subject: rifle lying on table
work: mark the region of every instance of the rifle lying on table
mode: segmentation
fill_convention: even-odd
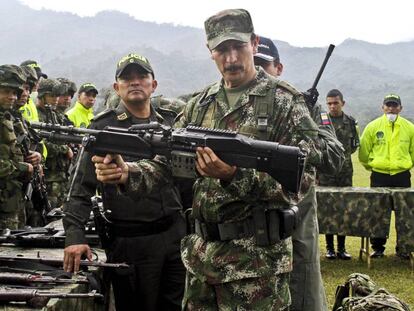
[[[88,284],[89,282],[86,277],[82,278],[73,279],[63,278],[59,278],[55,277],[29,273],[9,272],[0,272],[0,284],[31,284],[35,283],[48,284]]]
[[[94,290],[90,292],[86,293],[69,293],[55,292],[43,290],[27,289],[17,289],[4,287],[0,287],[0,303],[13,302],[26,302],[33,307],[39,308],[45,306],[50,298],[68,299],[71,298],[94,298],[103,299],[103,295],[98,293]]]
[[[96,155],[119,154],[142,159],[152,159],[157,155],[166,156],[171,162],[173,175],[177,177],[196,178],[195,160],[197,147],[209,147],[216,153],[219,158],[230,165],[246,168],[254,168],[261,172],[266,172],[276,180],[287,190],[291,192],[299,192],[306,157],[298,147],[281,145],[277,143],[252,139],[232,131],[188,126],[187,128],[175,129],[162,125],[156,122],[152,123],[135,125],[128,128],[107,127],[101,130],[86,129],[42,123],[32,122],[32,127],[41,130],[38,134],[42,137],[52,142],[71,143],[82,144],[86,151]]]
[[[63,230],[59,231],[56,231],[52,228],[46,228],[40,227],[38,228],[33,228],[26,230],[14,230],[4,229],[2,235],[0,235],[0,244],[13,244],[17,246],[37,248],[65,248],[65,233]],[[100,245],[100,241],[97,234],[86,234],[85,237],[89,245],[96,246]]]
[[[63,260],[57,259],[50,259],[39,257],[24,257],[4,256],[0,256],[0,262],[8,262],[19,261],[34,262],[43,264],[56,267],[63,267]],[[89,266],[107,268],[129,268],[129,265],[125,263],[108,263],[99,261],[80,260],[80,266]]]

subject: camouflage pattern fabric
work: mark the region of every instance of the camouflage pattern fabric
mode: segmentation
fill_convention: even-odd
[[[247,279],[227,283],[212,285],[202,282],[189,272],[186,281],[186,295],[183,301],[183,310],[192,311],[214,311],[253,310],[288,310],[285,306],[290,304],[290,300],[289,289],[287,285],[289,276],[287,273],[283,274],[266,276],[261,278]]]
[[[25,207],[22,194],[23,188],[23,178],[26,173],[28,168],[24,161],[23,153],[18,143],[13,124],[15,120],[11,113],[0,109],[0,228],[17,229],[21,223],[25,224]]]
[[[351,155],[356,151],[359,144],[358,131],[355,120],[344,113],[341,118],[331,118],[335,131],[336,135],[338,139],[342,144],[344,149],[345,159],[343,163],[342,168],[336,171],[335,174],[319,174],[319,184],[322,186],[352,186],[353,169]]]
[[[329,234],[336,234],[349,236],[368,237],[383,237],[388,236],[389,232],[392,203],[388,190],[384,188],[367,188],[345,187],[317,187],[318,213],[318,220],[320,233]]]
[[[414,189],[394,189],[390,188],[395,214],[396,217],[395,222],[397,234],[397,240],[398,252],[405,253],[414,252]]]
[[[48,191],[48,195],[52,208],[59,207],[63,204],[65,196],[68,190],[68,178],[67,174],[70,162],[67,158],[68,146],[52,143],[48,141],[44,141],[48,152],[48,156],[45,163],[45,168],[44,170],[46,183]],[[50,118],[52,117],[60,124],[65,124],[64,117],[60,114],[58,114],[53,111],[51,117],[44,108],[38,107],[40,122],[50,122]]]
[[[279,142],[283,144],[300,146],[308,152],[310,163],[320,163],[321,155],[314,145],[318,132],[316,124],[312,121],[302,96],[292,87],[283,81],[277,81],[259,69],[256,78],[242,94],[234,107],[228,106],[222,82],[213,84],[189,102],[177,127],[184,127],[196,121],[200,107],[199,103],[204,97],[213,99],[200,125],[204,127],[235,130],[254,139],[260,136],[257,124],[257,114],[255,102],[263,101],[269,110],[266,133],[268,140]],[[290,237],[276,244],[263,247],[256,246],[254,237],[227,241],[206,241],[197,235],[186,236],[182,241],[182,259],[190,275],[202,282],[213,285],[244,280],[252,283],[254,278],[268,277],[270,275],[279,275],[292,271],[292,247]],[[280,185],[271,177],[255,170],[239,168],[231,183],[224,185],[216,178],[198,178],[194,184],[193,217],[203,221],[214,223],[222,223],[239,221],[251,216],[253,206],[259,206],[265,209],[278,209],[283,208],[297,201],[298,196],[284,192]],[[308,190],[312,176],[307,172],[300,194],[301,198]],[[287,295],[283,301],[288,301]],[[270,100],[264,102],[265,97]],[[284,282],[282,277],[279,281]]]
[[[379,310],[384,311],[410,311],[409,306],[404,302],[384,289],[380,288],[369,295],[365,297],[352,297],[344,299],[342,308],[337,309],[337,311],[375,311]]]

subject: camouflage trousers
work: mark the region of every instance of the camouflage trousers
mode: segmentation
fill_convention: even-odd
[[[61,207],[66,198],[66,197],[68,190],[68,184],[66,180],[64,181],[55,181],[49,182],[46,180],[47,191],[49,200],[52,208],[57,208]]]
[[[317,208],[315,188],[313,185],[299,204],[299,209],[302,220],[298,227],[292,235],[293,249],[293,269],[290,276],[290,290],[292,298],[292,304],[289,311],[327,311],[327,302],[320,269],[319,234],[317,218]]]
[[[22,194],[19,192],[8,198],[0,198],[0,230],[7,228],[12,230],[21,228],[25,225],[26,221],[25,204]]]
[[[289,281],[289,274],[287,273],[258,278],[251,278],[225,283],[212,285],[201,281],[192,274],[187,271],[186,280],[186,284],[183,302],[183,311],[240,311],[255,310],[262,311],[264,310],[287,311],[290,304]]]

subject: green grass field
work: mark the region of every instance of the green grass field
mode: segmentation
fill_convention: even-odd
[[[336,286],[345,282],[348,275],[354,272],[367,274],[380,286],[395,294],[407,303],[414,309],[414,272],[412,272],[409,261],[403,260],[395,256],[396,235],[394,224],[394,218],[391,222],[390,236],[386,244],[385,257],[380,259],[373,259],[371,262],[371,269],[368,269],[366,262],[362,262],[358,260],[361,239],[356,237],[347,237],[346,244],[347,250],[353,257],[351,261],[333,260],[329,260],[325,259],[325,236],[320,234],[321,264],[321,269],[326,291],[329,307],[332,308],[335,295]],[[358,161],[355,154],[353,158],[354,168],[354,175],[353,182],[354,186],[368,187],[370,173],[363,168]],[[413,177],[411,182],[414,184]]]

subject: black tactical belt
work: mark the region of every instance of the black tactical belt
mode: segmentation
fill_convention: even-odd
[[[144,222],[127,224],[113,223],[109,224],[109,228],[110,236],[115,237],[134,237],[151,235],[160,233],[168,230],[174,223],[178,219],[179,214],[177,213],[152,222]]]
[[[294,206],[287,209],[281,210],[265,210],[262,208],[253,208],[252,216],[246,219],[238,222],[224,223],[213,223],[203,222],[195,219],[195,233],[206,241],[226,241],[236,239],[249,238],[254,237],[257,246],[266,246],[277,243],[277,242],[290,236],[296,227],[298,219],[298,210],[296,206]]]

